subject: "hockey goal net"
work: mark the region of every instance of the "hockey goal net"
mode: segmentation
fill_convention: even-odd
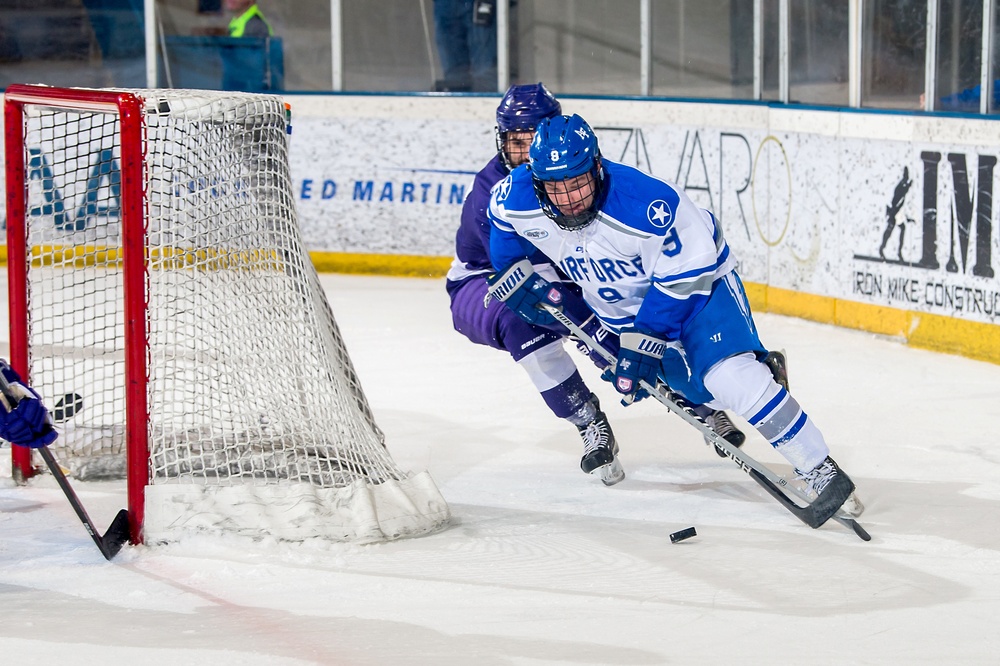
[[[277,96],[178,90],[102,91],[13,85],[5,93],[6,182],[8,193],[8,263],[12,364],[38,390],[53,413],[60,436],[53,447],[63,464],[79,480],[126,477],[132,542],[173,540],[191,532],[232,532],[297,540],[320,537],[338,540],[374,541],[427,533],[448,521],[449,509],[428,473],[403,473],[389,455],[299,233],[288,166],[287,108]],[[14,473],[27,478],[34,472],[29,450],[14,446]]]

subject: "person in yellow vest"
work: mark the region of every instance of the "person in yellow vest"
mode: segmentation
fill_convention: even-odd
[[[270,25],[259,8],[255,0],[225,0],[224,4],[227,11],[234,13],[235,17],[231,20],[228,26],[228,36],[233,37],[246,37],[261,38],[273,36],[273,31]]]

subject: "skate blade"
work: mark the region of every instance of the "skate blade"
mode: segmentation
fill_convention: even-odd
[[[605,486],[611,486],[617,484],[625,478],[625,474],[622,466],[619,460],[616,457],[611,463],[593,471],[599,474],[602,482]]]

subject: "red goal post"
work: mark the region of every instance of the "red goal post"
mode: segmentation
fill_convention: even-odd
[[[146,341],[145,316],[144,252],[145,242],[142,132],[143,126],[141,100],[131,93],[90,90],[63,89],[17,84],[8,87],[4,94],[6,180],[7,184],[7,246],[11,365],[21,376],[30,378],[28,337],[29,331],[27,277],[28,273],[27,220],[24,108],[32,104],[55,108],[92,110],[120,116],[121,178],[122,261],[132,264],[123,271],[127,277],[124,283],[125,336],[136,341]],[[145,509],[144,494],[148,450],[146,427],[148,412],[145,389],[146,367],[145,343],[131,344],[127,340],[125,346],[130,352],[125,360],[127,401],[126,428],[127,459],[131,467],[128,474],[128,504],[132,541],[139,544]],[[34,474],[30,449],[12,445],[12,465],[16,478],[27,479]]]
[[[189,533],[224,532],[298,540],[318,537],[336,540],[377,541],[426,533],[448,523],[449,508],[428,474],[401,471],[388,452],[298,229],[289,171],[286,105],[276,96],[210,91],[158,90],[86,90],[12,84],[4,96],[11,363],[41,394],[55,417],[60,437],[52,447],[78,479],[126,477],[132,542],[173,540]],[[13,446],[13,473],[25,481],[34,473],[30,450]]]

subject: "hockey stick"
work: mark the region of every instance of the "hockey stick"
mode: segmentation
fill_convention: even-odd
[[[802,491],[720,436],[694,410],[694,405],[659,381],[655,387],[642,380],[640,386],[671,411],[693,426],[708,440],[718,448],[789,511],[804,523],[815,529],[832,518],[854,531],[858,537],[867,542],[872,538],[858,522],[840,511],[840,507],[850,494],[851,488],[846,484],[838,488],[831,485],[824,494],[813,501]],[[602,358],[613,371],[617,359],[595,341],[561,310],[548,304],[542,304],[545,310]],[[788,491],[806,505],[801,507],[788,496]]]
[[[129,525],[127,509],[120,510],[103,536],[98,531],[47,445],[36,448],[43,459],[87,531],[106,559],[111,561],[129,538]],[[14,393],[6,378],[0,372],[0,391],[3,397],[4,405],[9,411],[17,405],[19,399]]]

